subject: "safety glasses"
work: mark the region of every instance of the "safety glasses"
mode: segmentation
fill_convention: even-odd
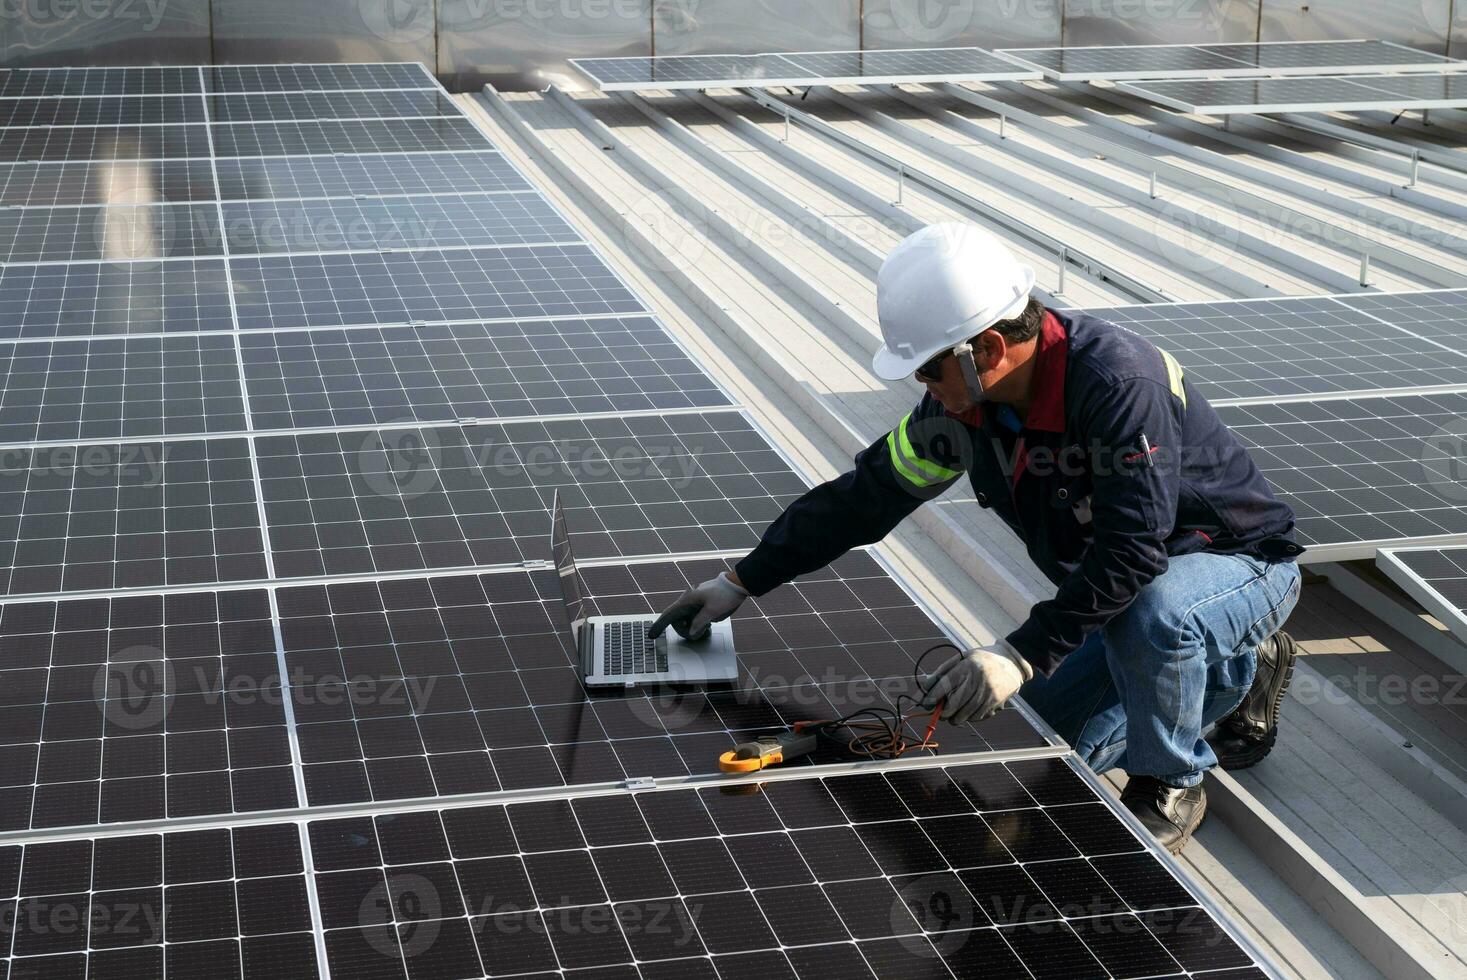
[[[947,350],[937,355],[916,369],[914,373],[917,380],[930,383],[940,383],[942,379],[943,363],[946,359],[952,356],[952,350]]]

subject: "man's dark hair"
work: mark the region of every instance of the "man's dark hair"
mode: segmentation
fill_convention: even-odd
[[[995,323],[992,328],[997,331],[1010,343],[1021,343],[1032,340],[1038,336],[1046,308],[1038,298],[1031,296],[1024,310],[1016,317]]]

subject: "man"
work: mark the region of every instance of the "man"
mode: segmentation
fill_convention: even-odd
[[[993,509],[1014,531],[1057,590],[1008,636],[952,658],[923,680],[923,703],[954,723],[982,720],[1019,693],[1097,772],[1120,766],[1130,775],[1122,801],[1167,848],[1178,852],[1204,817],[1203,773],[1216,764],[1244,768],[1268,754],[1292,666],[1293,642],[1279,630],[1297,600],[1300,580],[1291,510],[1275,498],[1249,456],[1170,356],[1138,336],[1088,314],[1051,312],[1030,296],[1035,277],[994,236],[968,225],[935,225],[908,237],[888,258],[878,276],[879,316],[884,342],[874,359],[875,374],[889,381],[915,375],[928,392],[892,432],[858,455],[854,470],[807,493],[770,526],[759,546],[729,573],[686,592],[653,626],[695,637],[735,611],[742,601],[827,564],[851,548],[878,541],[924,501],[939,495],[966,474],[980,506]],[[1202,733],[1220,721],[1211,745]]]

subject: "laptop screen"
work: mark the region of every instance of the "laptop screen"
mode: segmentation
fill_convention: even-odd
[[[576,643],[586,618],[585,591],[576,566],[568,528],[558,490],[553,503],[552,546],[552,559],[558,574],[562,596],[571,625],[572,643]]]

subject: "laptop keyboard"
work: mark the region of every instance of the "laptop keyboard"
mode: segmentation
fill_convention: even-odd
[[[616,675],[666,672],[669,666],[666,648],[659,650],[656,640],[649,640],[646,633],[648,623],[636,621],[621,621],[600,624],[604,632],[605,674]]]

